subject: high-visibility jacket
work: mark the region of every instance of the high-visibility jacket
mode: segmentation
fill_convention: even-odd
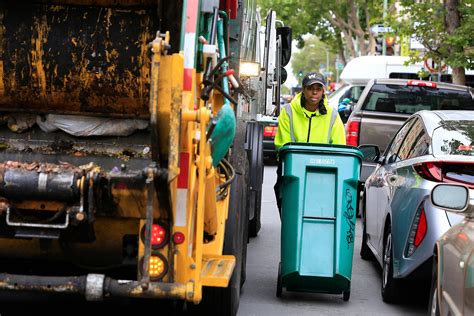
[[[274,142],[275,146],[277,150],[288,142],[304,142],[313,143],[346,144],[345,132],[343,123],[337,112],[328,105],[326,97],[323,101],[327,111],[327,114],[320,114],[319,109],[314,112],[310,112],[301,106],[301,101],[302,93],[298,93],[294,98],[291,103],[281,107],[278,122],[278,127]]]

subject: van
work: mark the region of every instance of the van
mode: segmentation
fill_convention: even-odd
[[[342,100],[347,98],[352,100],[353,104],[357,103],[365,87],[371,79],[420,79],[418,73],[422,68],[426,68],[422,62],[414,63],[409,63],[410,57],[402,56],[361,56],[353,59],[346,64],[340,76],[341,81],[343,81],[343,85],[329,96],[328,101],[330,106],[337,109]],[[466,70],[466,85],[474,87],[474,70]],[[451,75],[452,69],[448,68],[446,73],[441,75],[441,82],[451,83],[452,79]],[[345,121],[348,117],[340,117]],[[424,79],[431,80],[431,76]]]
[[[420,63],[405,65],[405,62],[409,62],[409,57],[399,56],[362,56],[355,58],[348,62],[341,73],[340,78],[343,83],[341,87],[329,96],[328,101],[330,106],[337,109],[340,102],[346,98],[351,99],[355,105],[366,85],[372,79],[394,78],[407,79],[418,79],[418,73],[424,65]]]

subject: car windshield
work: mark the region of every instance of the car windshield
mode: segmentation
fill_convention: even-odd
[[[436,88],[416,86],[387,84],[375,84],[372,88],[362,107],[362,110],[394,113],[407,114],[411,114],[423,110],[474,110],[474,102],[469,92],[443,88]]]
[[[343,84],[343,85],[333,92],[328,96],[328,99],[336,98],[338,99],[346,92],[348,88],[348,84]]]
[[[440,126],[435,129],[433,133],[432,144],[433,155],[451,155],[474,156],[473,148],[474,144],[474,121],[443,121]]]

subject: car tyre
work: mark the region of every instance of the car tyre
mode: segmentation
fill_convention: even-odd
[[[384,247],[383,259],[382,284],[381,292],[382,296],[384,302],[390,303],[394,303],[398,301],[399,297],[400,289],[400,280],[393,278],[393,256],[392,239],[391,228],[389,225],[388,230],[385,238]]]
[[[372,260],[375,258],[374,257],[370,249],[367,244],[366,222],[366,218],[365,205],[366,205],[365,198],[365,193],[361,202],[362,206],[361,209],[362,217],[361,215],[362,223],[362,240],[361,244],[360,255],[363,260]]]
[[[438,293],[438,261],[436,256],[434,256],[433,261],[433,267],[432,278],[430,294],[429,311],[429,315],[435,316],[439,316],[440,314],[439,306]]]

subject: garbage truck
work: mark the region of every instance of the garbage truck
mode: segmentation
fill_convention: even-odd
[[[236,315],[240,291],[245,280],[246,254],[249,229],[258,232],[259,218],[255,218],[255,203],[242,203],[261,189],[261,177],[255,180],[251,172],[263,169],[256,157],[261,149],[255,119],[260,107],[253,96],[256,90],[249,83],[251,75],[239,80],[240,66],[245,60],[244,51],[255,48],[242,40],[245,34],[259,35],[255,1],[217,0],[158,1],[150,0],[76,0],[38,1],[3,1],[0,7],[0,291],[80,295],[90,302],[116,298],[172,300],[224,315]],[[267,70],[257,67],[257,78]]]

